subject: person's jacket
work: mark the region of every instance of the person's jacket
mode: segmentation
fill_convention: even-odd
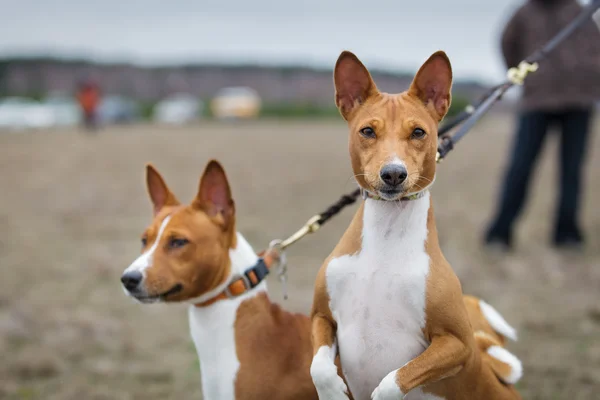
[[[591,19],[563,42],[545,59],[539,63],[539,70],[528,75],[525,81],[521,103],[523,108],[529,110],[555,111],[568,108],[589,107],[600,100],[600,29]],[[521,61],[546,43],[581,12],[582,8],[576,0],[529,0],[515,12],[505,28],[501,40],[502,51],[507,67],[517,66]]]

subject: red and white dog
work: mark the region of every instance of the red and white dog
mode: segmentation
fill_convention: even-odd
[[[440,250],[429,188],[435,178],[438,124],[449,109],[452,74],[449,60],[443,52],[434,53],[418,71],[408,91],[398,94],[383,93],[378,90],[368,71],[353,53],[342,52],[335,67],[336,104],[349,126],[349,146],[351,162],[356,179],[367,196],[341,240],[323,265],[317,277],[312,314],[313,359],[310,373],[321,399],[346,399],[347,387],[337,373],[334,360],[339,351],[343,371],[350,390],[355,399],[397,400],[402,398],[428,400],[512,400],[521,398],[512,385],[521,377],[520,361],[503,348],[503,336],[514,337],[514,331],[492,307],[476,299],[463,297],[460,282]]]
[[[307,316],[286,312],[268,299],[265,277],[271,263],[269,257],[259,258],[245,239],[235,228],[235,208],[227,178],[219,163],[211,161],[207,166],[201,179],[198,194],[189,206],[181,204],[171,192],[158,172],[151,166],[147,166],[147,184],[154,211],[152,220],[142,235],[142,254],[125,270],[121,280],[127,294],[142,303],[177,302],[188,304],[190,330],[200,361],[203,397],[207,400],[242,399],[318,399],[317,394],[309,373],[312,351],[310,336],[310,321]]]

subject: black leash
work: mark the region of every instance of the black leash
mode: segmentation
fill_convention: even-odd
[[[361,191],[360,189],[356,189],[352,192],[341,196],[339,200],[334,203],[323,212],[312,217],[305,223],[305,225],[292,235],[286,239],[281,241],[275,241],[278,243],[273,244],[269,247],[278,247],[281,252],[289,246],[302,238],[308,234],[316,232],[321,226],[334,216],[338,214],[341,210],[354,203],[360,195]]]
[[[596,10],[600,8],[600,0],[593,0],[572,22],[564,28],[544,46],[520,63],[519,66],[508,70],[508,80],[494,87],[474,105],[469,105],[458,115],[444,124],[440,129],[438,133],[440,140],[438,147],[437,161],[439,162],[452,150],[454,146],[496,102],[501,99],[502,95],[514,85],[521,85],[528,74],[537,70],[537,63],[541,61],[565,39],[589,19]],[[309,233],[313,233],[334,216],[346,207],[356,202],[361,193],[360,188],[344,195],[322,213],[314,216],[298,231],[287,239],[276,244],[283,250]],[[461,124],[460,129],[452,136],[446,134]]]
[[[443,125],[439,132],[440,140],[438,148],[438,161],[440,161],[452,150],[454,146],[475,124],[491,107],[495,102],[501,99],[505,92],[515,85],[521,85],[528,74],[537,70],[538,62],[543,60],[560,44],[575,31],[585,23],[589,21],[596,10],[600,9],[600,0],[592,0],[570,24],[565,27],[546,44],[524,60],[518,66],[508,70],[508,79],[504,82],[496,86],[474,106],[470,105],[466,107],[464,111],[459,114],[454,118]],[[451,130],[462,123],[460,129],[452,136],[446,134]]]
[[[361,193],[361,189],[357,189],[352,192],[348,194],[344,195],[335,203],[322,213],[321,213],[318,221],[319,225],[323,225],[325,223],[331,218],[336,215],[344,208],[356,202]]]

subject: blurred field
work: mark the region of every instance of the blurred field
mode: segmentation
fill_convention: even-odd
[[[118,276],[139,252],[139,236],[152,214],[143,183],[144,163],[152,161],[181,200],[189,201],[196,192],[199,174],[210,157],[221,159],[229,174],[238,211],[239,229],[259,251],[272,239],[290,234],[308,218],[354,187],[348,160],[345,123],[336,120],[328,122],[258,122],[239,124],[206,123],[188,128],[137,126],[110,129],[93,138],[76,131],[0,135],[0,399],[200,399],[199,372],[183,306],[140,306],[123,296]],[[525,363],[525,378],[520,386],[525,399],[559,399],[580,400],[597,398],[600,388],[600,214],[596,204],[600,194],[600,142],[595,139],[590,147],[584,219],[589,245],[584,255],[559,254],[547,247],[556,197],[556,141],[547,146],[525,218],[519,228],[517,253],[503,258],[487,256],[479,247],[481,231],[491,212],[513,124],[511,117],[491,114],[462,142],[441,167],[433,193],[441,242],[446,255],[463,282],[463,291],[481,296],[496,306],[519,331],[520,341],[509,346]],[[353,212],[348,210],[316,234],[290,249],[290,298],[284,307],[306,312],[310,306],[314,276],[321,263],[339,239]],[[282,302],[276,278],[270,278],[271,297]]]

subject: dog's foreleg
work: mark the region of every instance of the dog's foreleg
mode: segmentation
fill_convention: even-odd
[[[395,399],[401,399],[410,391],[415,388],[423,385],[435,382],[454,375],[460,371],[471,353],[467,346],[454,336],[448,335],[434,337],[429,347],[420,355],[397,370],[390,372],[381,382],[372,395],[372,399],[380,400]]]
[[[325,278],[325,272],[326,268],[324,265],[319,272],[315,286],[313,306],[311,315],[312,327],[313,358],[310,370],[312,379],[320,399],[337,400],[348,400],[348,390],[344,381],[338,373],[338,368],[335,363],[337,354],[336,332],[337,326],[329,307],[329,297],[327,293]]]

